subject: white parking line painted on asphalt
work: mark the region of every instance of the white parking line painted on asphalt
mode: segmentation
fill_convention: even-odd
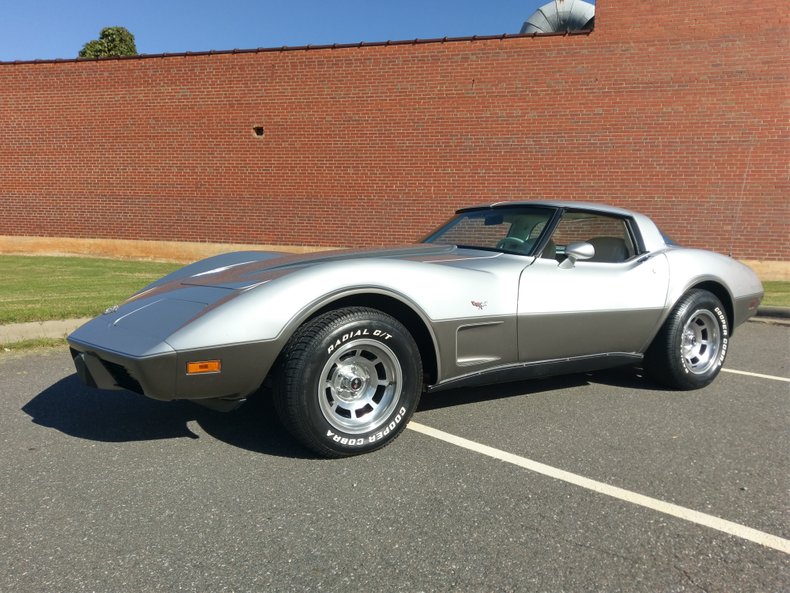
[[[773,535],[707,514],[656,499],[600,482],[472,441],[416,422],[412,421],[406,426],[411,430],[446,442],[523,468],[559,480],[602,494],[729,534],[785,553],[790,555],[790,540]]]
[[[724,372],[752,377],[760,378],[783,382],[790,382],[790,378],[788,378],[770,375],[737,370],[731,369],[722,368],[721,371]]]

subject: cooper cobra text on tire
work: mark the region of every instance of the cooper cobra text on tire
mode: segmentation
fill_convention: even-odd
[[[418,347],[407,329],[396,319],[378,310],[353,307],[328,312],[313,319],[300,328],[288,342],[276,365],[274,377],[274,402],[279,416],[290,433],[311,450],[328,457],[350,456],[375,450],[391,442],[404,428],[419,402],[422,386],[422,367]]]
[[[724,307],[716,296],[706,290],[694,289],[685,294],[675,306],[645,355],[645,369],[654,380],[673,388],[687,390],[701,388],[712,382],[718,374],[725,360],[730,336],[730,328]]]

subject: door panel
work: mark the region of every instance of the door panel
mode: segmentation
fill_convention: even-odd
[[[519,289],[518,316],[519,359],[526,362],[613,352],[641,352],[652,335],[665,305],[668,282],[668,262],[663,254],[647,259],[637,257],[623,263],[577,262],[573,268],[560,269],[556,260],[540,258],[522,272]]]

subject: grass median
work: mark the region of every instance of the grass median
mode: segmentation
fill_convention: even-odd
[[[95,316],[107,308],[122,301],[152,281],[178,268],[183,264],[145,261],[73,257],[0,255],[0,324],[53,320]],[[790,281],[765,282],[766,295],[763,305],[790,307]]]
[[[120,302],[152,281],[180,267],[183,264],[76,257],[5,255],[0,258],[0,324],[55,320],[96,316],[110,306]]]
[[[786,281],[764,281],[765,296],[762,306],[781,307],[786,307],[790,308],[790,282]]]

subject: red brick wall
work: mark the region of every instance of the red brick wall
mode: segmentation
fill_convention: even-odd
[[[789,5],[780,1],[701,0],[685,5],[674,0],[599,0],[595,31],[589,35],[87,62],[0,64],[0,234],[310,245],[366,246],[396,244],[419,238],[462,204],[536,198],[603,201],[643,211],[684,244],[710,248],[745,259],[790,260],[788,153]],[[264,137],[255,137],[253,126],[264,126]]]

